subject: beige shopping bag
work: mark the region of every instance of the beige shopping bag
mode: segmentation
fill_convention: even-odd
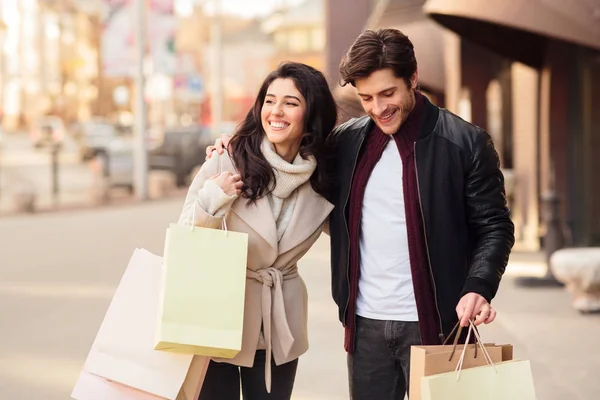
[[[81,372],[71,395],[72,399],[81,400],[164,400],[166,398],[161,397],[118,383],[88,372],[84,368]],[[201,386],[205,377],[209,361],[207,357],[198,356],[193,359],[182,389],[175,400],[195,400],[198,398]]]
[[[491,400],[536,400],[532,373],[529,361],[514,360],[497,363],[493,362],[487,349],[479,341],[481,350],[488,365],[466,369],[462,369],[466,354],[464,349],[455,371],[426,376],[421,379],[422,400],[478,400],[482,399]]]
[[[409,396],[410,400],[421,400],[421,381],[423,377],[446,372],[455,371],[460,356],[463,350],[465,350],[465,355],[463,365],[463,369],[487,365],[486,359],[477,348],[477,344],[470,344],[465,346],[457,344],[462,329],[457,324],[458,331],[455,336],[454,343],[449,345],[419,346],[411,346],[410,374],[410,383]],[[485,346],[493,362],[500,362],[512,359],[513,345],[499,345],[486,343]],[[454,331],[449,336],[451,338]]]
[[[462,371],[457,380],[457,372],[451,372],[424,377],[422,381],[422,400],[429,400],[536,400],[533,378],[529,361],[515,360],[491,365],[467,369]]]
[[[223,358],[232,358],[241,350],[246,280],[248,238],[247,234],[223,230],[202,228],[176,224],[171,224],[167,231],[164,254],[163,279],[161,294],[161,306],[154,348],[158,350]]]
[[[186,400],[197,399],[208,362],[207,358],[199,357],[192,363],[194,356],[155,351],[153,347],[162,270],[162,258],[141,249],[136,249],[116,291],[84,365],[82,373],[72,395],[75,399],[86,400],[96,400],[96,397],[90,397],[94,392],[111,394],[97,399],[119,399],[116,394],[130,396],[125,398],[153,399]],[[118,386],[125,386],[128,390]]]

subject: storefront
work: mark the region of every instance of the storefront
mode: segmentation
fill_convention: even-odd
[[[600,110],[600,1],[569,2],[568,6],[562,0],[507,0],[500,2],[481,0],[428,0],[423,10],[435,21],[459,35],[462,43],[469,42],[514,61],[510,68],[512,137],[509,151],[513,159],[516,179],[514,217],[517,224],[517,237],[530,247],[535,246],[537,236],[543,235],[543,226],[540,215],[540,197],[554,189],[560,200],[560,217],[564,223],[567,242],[573,245],[600,244],[600,177],[597,173],[599,161],[592,156],[600,153],[600,116],[596,110]],[[467,68],[481,69],[480,60],[469,60]],[[471,97],[473,114],[481,96]],[[462,78],[470,76],[463,71]]]

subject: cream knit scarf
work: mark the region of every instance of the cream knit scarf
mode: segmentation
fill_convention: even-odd
[[[278,240],[280,240],[288,226],[295,206],[297,195],[296,189],[309,180],[316,167],[316,160],[312,155],[305,160],[298,154],[294,159],[293,163],[289,163],[278,155],[273,146],[265,136],[261,145],[261,150],[264,156],[274,170],[276,185],[274,189],[268,197],[269,201],[276,223]]]

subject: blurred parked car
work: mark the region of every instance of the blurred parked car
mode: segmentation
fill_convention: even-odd
[[[106,152],[109,145],[113,141],[118,138],[118,133],[116,127],[110,123],[95,121],[83,122],[79,127],[79,156],[82,161],[88,161],[97,156]]]
[[[201,126],[190,126],[165,131],[161,144],[156,144],[155,132],[147,131],[148,169],[168,171],[174,175],[175,182],[178,187],[186,186],[191,173],[205,161],[205,149],[214,142],[209,129]],[[106,184],[108,188],[123,187],[133,190],[134,182],[134,151],[135,141],[131,135],[119,135],[114,139],[109,141],[105,148],[96,154],[95,158],[99,164],[100,173],[106,178]]]
[[[106,177],[106,184],[108,188],[127,188],[132,194],[134,189],[134,171],[133,143],[130,138],[118,138],[109,143],[102,153],[98,154],[97,159],[100,162],[103,175]]]
[[[205,149],[214,142],[209,128],[202,126],[194,125],[196,126],[182,127],[165,131],[161,144],[150,151],[148,161],[150,170],[165,170],[170,171],[175,175],[176,186],[181,187],[187,185],[187,181],[190,174],[193,170],[204,162],[205,158]]]
[[[40,148],[52,145],[56,145],[60,147],[62,144],[66,134],[65,126],[61,118],[56,116],[44,116],[35,122],[30,132],[30,140],[35,148]]]

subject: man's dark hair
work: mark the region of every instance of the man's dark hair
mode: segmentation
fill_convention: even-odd
[[[344,86],[349,83],[354,86],[357,79],[366,78],[374,72],[383,69],[392,69],[396,77],[404,79],[408,87],[411,87],[410,79],[417,69],[417,63],[412,43],[407,36],[397,29],[387,29],[367,30],[360,35],[342,59],[340,66],[341,85]]]

